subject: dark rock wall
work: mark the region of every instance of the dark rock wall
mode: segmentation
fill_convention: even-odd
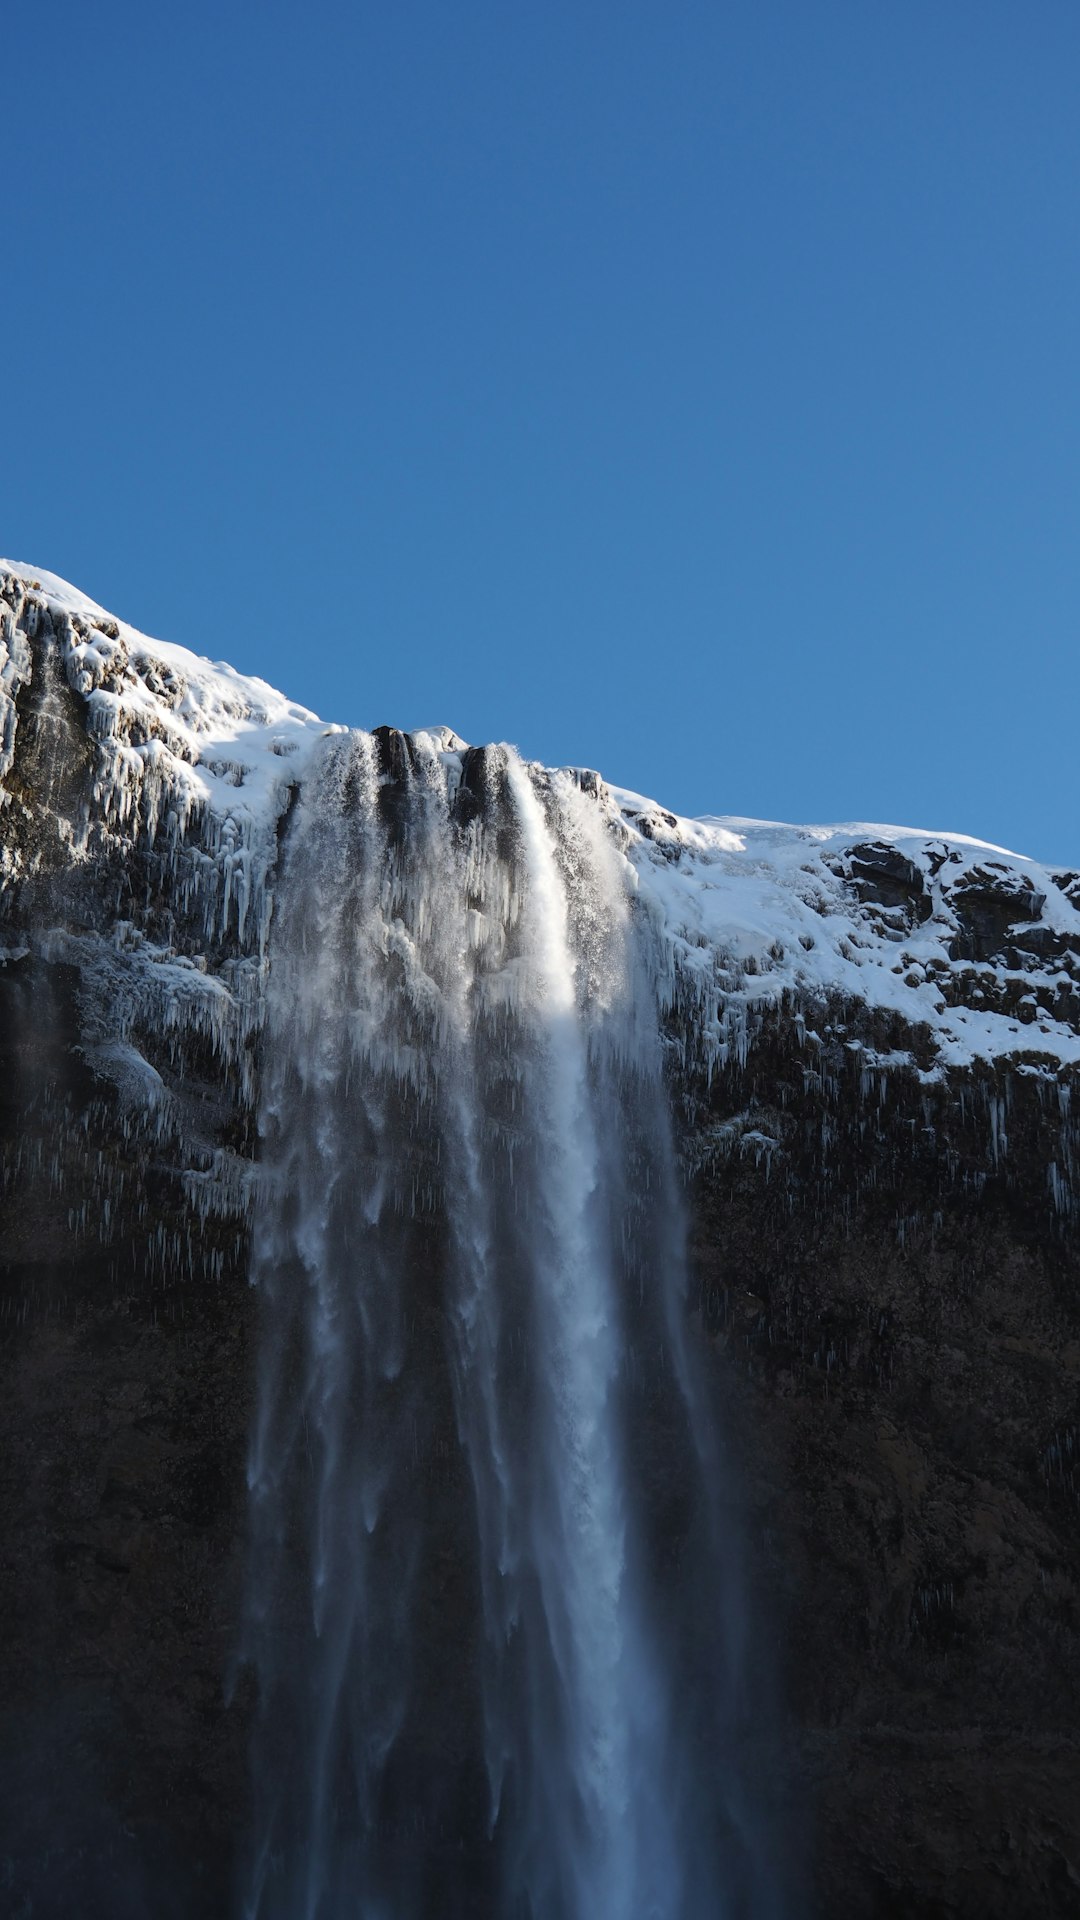
[[[140,1920],[226,1913],[236,1835],[245,1818],[248,1699],[242,1676],[227,1705],[244,1542],[252,1297],[246,1281],[247,1212],[217,1185],[208,1211],[205,1188],[218,1151],[253,1149],[253,1117],[200,1026],[162,1020],[160,995],[148,994],[139,937],[152,935],[161,954],[199,950],[195,919],[168,897],[165,859],[106,834],[93,810],[96,755],[84,704],[64,681],[54,620],[7,584],[0,610],[24,635],[32,670],[16,691],[18,722],[0,830],[0,1912],[32,1920]],[[118,1067],[108,1047],[120,1035],[135,1068]],[[233,957],[223,941],[211,966]]]
[[[27,959],[0,970],[0,1123],[7,1176],[0,1233],[0,1702],[0,1910],[36,1916],[191,1916],[219,1911],[246,1789],[244,1709],[224,1703],[243,1544],[251,1302],[237,1230],[192,1216],[176,1167],[151,1161],[143,1141],[127,1139],[117,1097],[80,1064],[73,972]],[[209,1256],[215,1242],[227,1258],[217,1273]]]
[[[924,1084],[916,1070],[864,1064],[901,1044],[918,1059],[920,1039],[854,1006],[785,1006],[763,1016],[745,1063],[706,1080],[683,1065],[674,1076],[692,1199],[696,1333],[708,1350],[745,1482],[754,1582],[775,1636],[792,1731],[776,1804],[810,1851],[807,1910],[837,1920],[1080,1914],[1080,1332],[1070,1077],[1034,1060]],[[87,861],[71,853],[95,764],[79,700],[58,677],[48,624],[9,593],[35,668],[17,692],[19,724],[0,835],[6,854],[0,974],[0,1513],[0,1909],[35,1919],[225,1915],[246,1811],[250,1682],[231,1670],[244,1539],[254,1311],[245,1255],[258,1031],[239,1031],[231,1064],[206,1026],[161,1021],[145,991],[145,939],[215,974],[237,962],[235,939],[208,949],[198,914],[179,911],[158,856],[101,842]],[[973,964],[1016,928],[994,897],[971,919]],[[907,887],[869,859],[852,876],[852,889]],[[133,1051],[135,1081],[108,1050],[113,1028]]]
[[[810,1813],[820,1911],[830,1915],[1054,1915],[1080,1912],[1080,1309],[1074,1224],[1052,1202],[1046,1167],[1064,1152],[1058,1088],[1007,1070],[926,1090],[911,1073],[865,1084],[843,1026],[807,1061],[795,1022],[781,1015],[753,1050],[746,1069],[715,1085],[693,1135],[704,1158],[694,1181],[694,1245],[701,1329],[718,1353],[718,1391],[731,1394],[762,1579],[780,1602],[786,1682]],[[1000,1105],[1008,1105],[1008,1142],[993,1156]]]

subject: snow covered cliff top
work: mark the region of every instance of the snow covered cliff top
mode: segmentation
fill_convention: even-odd
[[[150,638],[114,616],[73,586],[47,571],[0,559],[0,576],[11,574],[55,613],[75,618],[67,666],[69,682],[90,701],[91,715],[113,711],[122,716],[124,738],[136,737],[134,751],[146,757],[164,753],[174,764],[174,776],[190,796],[226,814],[258,813],[270,806],[286,760],[294,777],[314,744],[328,729],[315,714],[286,698],[261,679],[240,674],[225,662],[211,662],[183,647]]]
[[[923,1037],[939,1067],[1021,1053],[1047,1066],[1080,1063],[1080,877],[962,835],[868,823],[807,827],[726,816],[684,820],[638,794],[608,786],[600,796],[620,822],[642,897],[681,974],[718,980],[727,1003],[748,1009],[793,990],[815,1003],[844,998],[899,1016]],[[89,731],[112,755],[113,785],[120,796],[148,782],[179,797],[181,814],[201,805],[221,820],[226,845],[271,827],[319,739],[333,729],[262,681],[140,633],[51,573],[0,560],[0,570],[49,611],[64,632],[68,684],[87,701]],[[14,624],[5,615],[0,626],[0,742],[14,738],[16,692],[23,676]],[[443,748],[461,744],[445,730]]]

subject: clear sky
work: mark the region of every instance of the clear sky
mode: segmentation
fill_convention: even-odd
[[[333,721],[452,725],[471,739],[510,738],[534,758],[588,764],[679,809],[810,820],[877,819],[967,831],[1055,861],[1080,863],[1080,14],[1075,0],[419,0],[188,0],[182,5],[26,0],[5,10],[3,41],[0,550],[63,574],[136,625],[263,675]]]

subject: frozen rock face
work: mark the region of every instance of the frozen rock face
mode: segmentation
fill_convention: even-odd
[[[834,1916],[1069,1914],[1080,1905],[1077,1462],[1080,1434],[1075,1102],[1080,1045],[1080,878],[961,838],[887,828],[800,829],[734,820],[693,822],[578,775],[633,867],[662,970],[667,1068],[694,1214],[690,1330],[735,1430],[754,1571],[782,1653],[792,1730],[774,1807],[777,1834],[808,1834],[807,1909]],[[311,757],[329,729],[268,687],[137,634],[50,576],[0,566],[0,1107],[5,1181],[0,1246],[4,1535],[2,1868],[14,1909],[41,1914],[228,1913],[248,1813],[252,1675],[236,1671],[253,1375],[249,1233],[258,1198],[256,1134],[268,927],[278,862]],[[676,1512],[686,1464],[656,1430],[657,1498]],[[385,779],[401,778],[413,748],[386,728],[376,736]],[[464,743],[442,732],[425,749],[467,763]],[[432,1486],[448,1483],[445,1457],[431,1456]]]

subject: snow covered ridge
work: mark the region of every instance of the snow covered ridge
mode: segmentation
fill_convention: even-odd
[[[786,993],[823,1008],[854,1000],[911,1028],[912,1045],[867,1060],[868,1066],[914,1066],[925,1080],[938,1077],[942,1069],[1011,1056],[1044,1073],[1080,1063],[1080,873],[1050,868],[970,837],[873,824],[803,827],[731,817],[681,821],[638,796],[615,789],[613,796],[631,838],[630,855],[671,947],[679,977],[700,981],[706,1029],[713,1022],[718,1057],[744,1052],[754,1015]]]
[[[898,1018],[910,1029],[911,1044],[878,1056],[870,1065],[910,1065],[928,1079],[944,1070],[1010,1056],[1046,1075],[1080,1063],[1080,874],[1047,867],[965,836],[867,824],[814,828],[730,818],[680,819],[640,796],[583,776],[607,812],[632,866],[640,903],[654,928],[670,1003],[685,1005],[710,1061],[744,1057],[760,1015],[784,996],[798,998],[813,1045],[817,1011],[850,1001]],[[213,912],[255,953],[261,952],[270,908],[265,882],[274,858],[278,821],[317,744],[332,728],[261,681],[135,631],[51,573],[0,560],[0,807],[14,755],[19,690],[30,680],[35,621],[46,613],[68,685],[81,698],[94,754],[92,814],[72,839],[72,859],[93,855],[96,831],[184,851],[211,873]],[[449,760],[463,744],[446,730],[438,743]]]
[[[67,683],[86,703],[87,728],[97,749],[93,807],[107,829],[138,825],[155,841],[163,830],[175,840],[184,836],[195,813],[209,821],[216,853],[236,870],[233,893],[240,901],[241,929],[246,916],[251,848],[276,821],[285,787],[299,776],[315,742],[328,730],[315,716],[258,679],[241,675],[225,663],[211,663],[182,647],[147,638],[54,575],[0,559],[0,589],[5,575],[50,614]],[[14,748],[15,695],[30,671],[29,651],[9,605],[0,609],[0,779],[10,770]]]

